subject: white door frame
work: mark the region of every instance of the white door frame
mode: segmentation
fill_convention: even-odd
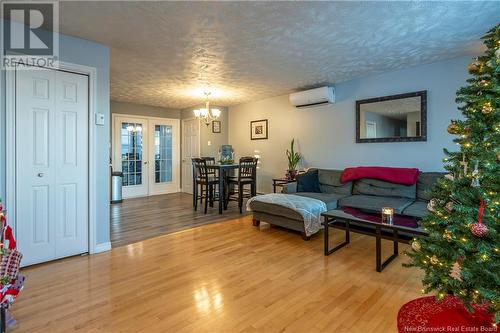
[[[184,126],[185,122],[194,120],[198,119],[198,149],[197,156],[200,157],[201,155],[201,123],[199,118],[193,117],[188,118],[182,119],[181,134],[181,155],[180,159],[181,167],[181,172],[182,174],[183,164],[183,153],[185,145],[185,143],[183,139],[184,137]],[[181,174],[181,181],[182,185],[181,187],[181,191],[184,192],[184,186],[183,177]]]
[[[108,246],[103,246],[103,244],[96,244],[96,226],[97,222],[96,213],[96,199],[97,195],[96,180],[96,162],[95,153],[96,149],[95,130],[95,113],[97,109],[96,101],[97,91],[97,68],[65,62],[59,62],[58,70],[66,71],[78,74],[83,74],[88,76],[88,115],[89,119],[88,134],[88,241],[88,253],[92,254],[109,250]],[[16,200],[16,184],[15,135],[16,131],[15,114],[16,110],[15,105],[16,92],[15,85],[15,70],[6,70],[6,174],[6,191],[5,206],[8,210],[8,218],[15,234],[16,230],[16,218],[15,214]],[[46,67],[46,69],[55,69]]]
[[[178,178],[176,182],[178,186],[176,189],[177,193],[181,191],[181,186],[180,186],[182,179],[181,175],[182,165],[182,160],[180,151],[182,146],[182,134],[180,126],[180,119],[163,117],[143,116],[145,115],[128,114],[112,113],[111,117],[112,119],[112,124],[111,143],[112,147],[111,151],[112,161],[112,165],[114,169],[117,164],[117,156],[118,152],[116,150],[115,133],[116,119],[125,117],[136,118],[141,119],[147,122],[147,126],[149,127],[149,120],[165,120],[174,122],[177,125],[179,137],[177,147],[172,146],[176,149],[173,154],[173,164],[175,159],[176,160],[179,170],[177,173],[177,179]],[[148,192],[145,197],[153,195],[165,194],[161,192],[155,193],[150,191],[149,188],[150,184],[150,180],[148,178]],[[150,153],[152,146],[148,143],[148,147],[147,151],[143,150],[143,154],[149,158]],[[149,161],[148,167],[152,166],[151,165],[151,161]],[[176,175],[173,171],[172,177],[176,176]],[[149,141],[149,137],[145,139]]]

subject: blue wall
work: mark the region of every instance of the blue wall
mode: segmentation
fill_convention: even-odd
[[[97,72],[97,84],[96,108],[95,112],[105,114],[105,126],[94,126],[96,142],[95,147],[95,162],[97,195],[95,199],[96,214],[97,218],[96,241],[97,244],[105,243],[110,241],[109,210],[109,135],[110,131],[109,62],[109,50],[107,46],[82,39],[72,37],[60,34],[59,44],[60,61],[88,66],[96,68]],[[1,109],[0,124],[0,197],[5,197],[5,77],[5,72],[0,72],[0,105]]]
[[[443,147],[457,149],[446,129],[451,119],[460,117],[455,100],[455,94],[458,88],[466,84],[467,66],[471,61],[471,57],[463,57],[357,79],[336,84],[336,103],[330,106],[307,109],[297,109],[290,104],[286,95],[229,107],[229,140],[238,156],[253,155],[257,150],[261,157],[259,173],[258,190],[264,192],[271,191],[271,178],[284,175],[287,166],[285,152],[292,138],[296,139],[300,150],[304,157],[302,166],[341,169],[349,166],[364,165],[374,165],[404,167],[417,167],[424,171],[437,171],[442,170]],[[355,100],[364,99],[416,91],[428,90],[428,142],[386,143],[368,143],[356,144],[355,139]],[[269,140],[250,141],[249,122],[258,119],[269,119]]]

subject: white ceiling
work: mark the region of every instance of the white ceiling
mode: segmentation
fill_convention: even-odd
[[[205,89],[210,86],[214,102],[219,105],[232,105],[287,93],[302,88],[343,81],[372,74],[469,54],[479,47],[478,38],[497,22],[500,15],[500,2],[247,2],[62,2],[60,32],[110,45],[111,51],[111,98],[115,100],[175,108],[189,107],[200,103]]]

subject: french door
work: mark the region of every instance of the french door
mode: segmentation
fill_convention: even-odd
[[[86,252],[88,249],[88,76],[79,74],[39,68],[32,70],[16,70],[15,114],[16,204],[16,231],[19,249],[24,254],[23,265],[29,265]]]
[[[179,120],[175,119],[153,118],[121,116],[116,115],[112,118],[114,122],[113,131],[113,170],[123,172],[123,197],[126,198],[168,193],[179,192],[179,149]]]

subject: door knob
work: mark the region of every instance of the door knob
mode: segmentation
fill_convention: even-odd
[[[149,163],[147,162],[146,160],[144,163],[145,165]]]
[[[42,173],[38,173],[37,176],[41,178],[42,177],[45,175]]]

